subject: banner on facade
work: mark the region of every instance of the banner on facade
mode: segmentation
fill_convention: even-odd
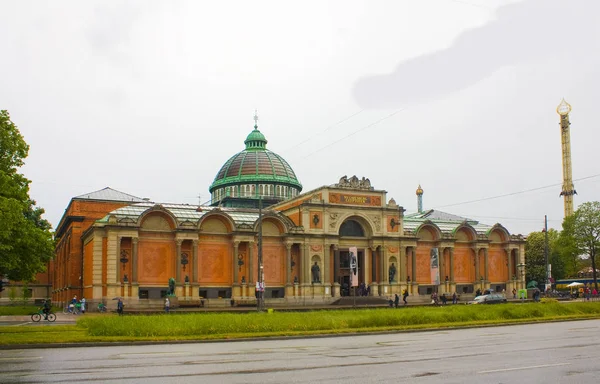
[[[439,272],[439,252],[438,248],[432,248],[430,252],[430,262],[431,280],[432,284],[436,285],[440,285]]]
[[[349,250],[349,255],[350,277],[350,286],[354,287],[358,286],[358,264],[357,251],[357,247],[350,247]]]

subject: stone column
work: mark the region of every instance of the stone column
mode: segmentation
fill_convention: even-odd
[[[291,285],[292,280],[291,279],[291,273],[292,275],[291,266],[291,248],[293,244],[291,243],[287,243],[285,244],[286,250],[286,263],[285,261],[286,269],[286,273],[285,277],[286,285]]]
[[[401,245],[399,249],[400,255],[400,260],[398,268],[399,270],[400,277],[400,281],[401,283],[405,283],[407,279],[407,262],[406,247],[402,245]]]
[[[369,249],[371,253],[371,262],[372,266],[371,271],[371,284],[369,285],[370,289],[369,295],[374,296],[378,295],[379,291],[377,279],[377,247],[372,245],[369,248]]]
[[[106,297],[112,297],[121,296],[120,285],[117,279],[119,266],[118,243],[119,239],[116,232],[112,231],[108,231],[107,238],[106,274],[106,286],[107,284]]]
[[[308,242],[304,242],[303,253],[303,263],[302,261],[303,268],[303,272],[304,278],[302,282],[305,284],[311,284],[310,262],[310,251]]]
[[[489,279],[488,268],[489,265],[488,260],[488,248],[484,248],[484,279],[486,283],[489,283]]]
[[[181,252],[183,239],[175,239],[176,245],[176,257],[174,258],[175,276],[175,291],[174,293],[176,297],[183,297],[183,282],[181,276]]]
[[[324,253],[323,270],[322,283],[328,286],[330,285],[330,258],[331,248],[330,244],[326,244],[324,248]]]
[[[449,256],[450,270],[449,272],[450,276],[449,276],[451,284],[452,283],[454,283],[454,249],[455,248],[451,247],[449,249]]]
[[[286,249],[286,261],[285,263],[286,267],[286,271],[285,282],[286,280],[285,289],[285,294],[284,294],[286,298],[290,298],[294,296],[294,292],[292,282],[292,277],[291,256],[292,258],[291,251],[293,243],[285,243]]]
[[[233,277],[233,286],[238,286],[239,284],[239,271],[240,267],[238,264],[238,257],[239,241],[234,241],[233,252],[232,257]]]
[[[198,259],[198,240],[193,240],[192,243],[192,257],[193,263],[192,278],[192,283],[198,283],[198,273],[200,265],[199,266]]]
[[[510,248],[508,248],[505,250],[507,254],[507,269],[508,269],[507,273],[508,277],[507,279],[508,281],[512,281],[513,276],[512,271],[512,256]]]
[[[475,283],[476,283],[480,282],[481,272],[480,274],[479,259],[479,248],[474,248],[475,256]]]
[[[132,291],[131,296],[136,299],[139,299],[139,294],[138,271],[138,237],[132,237],[132,255],[131,259],[132,267],[132,275],[131,279],[132,283]]]
[[[121,282],[121,276],[122,274],[120,269],[124,267],[120,261],[121,255],[121,243],[122,237],[117,235],[116,248],[116,254],[117,260],[116,265],[117,265],[115,277],[117,283],[120,284]]]
[[[438,263],[439,263],[438,267],[439,275],[438,296],[442,291],[446,293],[447,290],[445,278],[446,277],[445,268],[445,264],[444,260],[445,254],[445,247],[438,247],[439,258]]]
[[[339,271],[340,259],[340,254],[339,247],[336,243],[334,246],[334,274],[333,291],[334,289],[333,296],[336,297],[340,297]]]
[[[371,274],[371,283],[377,283],[377,258],[376,247],[369,247],[371,254],[372,273]]]
[[[410,247],[411,259],[412,279],[410,280],[414,283],[418,282],[417,281],[417,269],[416,256],[415,247]]]
[[[233,274],[232,279],[233,279],[232,288],[232,298],[238,298],[242,295],[240,287],[239,276],[239,271],[240,267],[238,264],[239,245],[240,241],[233,241],[233,245],[231,261],[233,270]]]
[[[253,287],[254,280],[253,263],[253,252],[254,242],[249,240],[248,245],[248,279],[247,277],[248,286]]]
[[[198,244],[199,244],[198,240],[192,240],[192,261],[193,265],[192,274],[192,299],[199,300],[199,283],[198,272],[200,267],[198,259]]]

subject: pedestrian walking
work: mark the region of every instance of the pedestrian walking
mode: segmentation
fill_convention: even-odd
[[[407,289],[404,289],[403,294],[403,299],[404,305],[407,305],[407,297],[409,296],[408,291]]]
[[[452,302],[453,304],[457,304],[458,296],[457,298],[457,294],[455,291],[452,296]]]
[[[399,295],[397,294],[395,294],[394,302],[395,308],[398,308],[399,304]]]
[[[80,302],[80,310],[82,314],[84,314],[86,309],[86,299],[84,298],[82,298]]]
[[[170,302],[168,296],[165,300],[165,301],[164,307],[165,313],[169,313],[170,311]]]

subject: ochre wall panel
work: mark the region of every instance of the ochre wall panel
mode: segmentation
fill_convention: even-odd
[[[432,246],[428,244],[423,244],[419,243],[417,247],[416,254],[417,278],[416,282],[420,284],[431,284],[430,259],[430,254]]]
[[[503,282],[508,280],[508,271],[506,254],[501,246],[491,245],[488,252],[488,279],[492,282]]]
[[[199,246],[199,254],[200,274],[199,279],[201,284],[232,284],[232,270],[231,259],[232,247],[227,243],[217,244],[205,244],[201,243]]]
[[[85,285],[91,285],[93,276],[93,260],[92,262],[94,240],[88,242],[84,247],[84,263],[83,280]],[[85,297],[91,297],[89,294]]]
[[[462,283],[473,282],[474,278],[474,269],[473,264],[474,262],[472,250],[468,246],[464,246],[456,245],[454,249],[454,280],[458,283]]]
[[[286,249],[284,245],[280,244],[263,244],[263,254],[264,270],[265,284],[268,286],[273,286],[284,285],[284,275],[285,257]]]
[[[175,244],[171,241],[153,241],[141,238],[138,244],[138,279],[140,284],[168,284],[169,277],[174,277],[173,264],[173,260],[175,253]]]

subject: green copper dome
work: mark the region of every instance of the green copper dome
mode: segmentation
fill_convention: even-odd
[[[227,197],[241,200],[248,199],[257,200],[259,192],[265,199],[273,203],[287,199],[295,196],[302,190],[302,186],[288,162],[277,154],[266,149],[267,140],[256,125],[244,142],[247,148],[228,159],[218,172],[213,182],[209,188],[213,204],[222,200]]]

